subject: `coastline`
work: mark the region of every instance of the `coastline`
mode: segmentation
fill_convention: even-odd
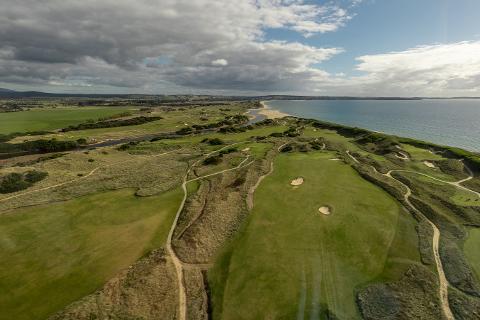
[[[291,116],[290,114],[279,111],[271,108],[265,101],[262,101],[259,103],[263,106],[261,107],[263,108],[259,109],[258,114],[264,115],[267,119],[274,119],[281,118],[289,116]]]
[[[394,101],[367,101],[357,100],[353,101],[333,100],[298,100],[294,101],[272,100],[261,101],[264,108],[256,109],[263,114],[268,110],[276,110],[282,113],[289,113],[295,117],[313,119],[355,127],[367,129],[371,131],[426,141],[439,145],[446,145],[460,148],[474,152],[480,153],[480,130],[478,125],[479,111],[479,101],[470,100],[422,99],[424,100]]]

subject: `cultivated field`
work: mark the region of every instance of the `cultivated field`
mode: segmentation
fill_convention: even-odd
[[[137,110],[134,108],[112,107],[55,107],[48,107],[44,108],[37,108],[26,111],[0,113],[0,122],[2,125],[0,128],[0,134],[7,134],[15,132],[49,131],[66,127],[70,125],[78,124],[90,119],[93,120],[118,114],[123,112]]]

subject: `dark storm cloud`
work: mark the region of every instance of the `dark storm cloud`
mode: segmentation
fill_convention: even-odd
[[[278,86],[283,88],[310,81],[324,73],[309,66],[329,58],[342,50],[317,48],[294,43],[268,41],[263,39],[263,31],[267,28],[288,28],[307,35],[336,30],[350,18],[345,10],[333,5],[325,6],[306,4],[300,1],[261,0],[257,1],[189,0],[142,0],[138,1],[114,0],[95,1],[51,0],[44,1],[18,0],[14,2],[0,0],[0,82],[37,82],[47,81],[54,83],[81,82],[117,86],[140,87],[157,82],[197,88],[273,90]],[[168,63],[155,63],[162,59]]]

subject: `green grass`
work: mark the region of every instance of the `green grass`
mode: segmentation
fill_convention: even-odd
[[[239,133],[229,133],[225,134],[219,133],[213,133],[198,135],[186,136],[181,138],[175,139],[161,140],[162,143],[169,144],[180,144],[178,145],[186,144],[190,145],[197,144],[201,141],[207,138],[211,139],[215,138],[219,138],[225,142],[225,144],[229,144],[238,142],[245,141],[254,136],[267,136],[275,132],[282,132],[289,128],[285,126],[273,126],[271,127],[262,127],[254,129]],[[208,146],[213,150],[218,149],[218,146]],[[245,147],[243,145],[238,147],[243,149]]]
[[[411,158],[411,159],[420,161],[429,160],[433,161],[438,160],[444,160],[447,159],[443,157],[439,154],[432,153],[425,149],[413,146],[414,145],[406,144],[401,144],[402,149],[410,154]]]
[[[78,124],[90,119],[96,119],[109,116],[130,110],[132,108],[112,107],[64,107],[60,108],[37,108],[26,111],[6,113],[0,113],[0,134],[5,134],[17,132],[46,131],[63,128],[72,125]]]
[[[417,239],[411,217],[401,210],[397,202],[380,189],[364,180],[349,166],[341,162],[327,160],[336,156],[332,153],[321,152],[306,154],[282,154],[275,161],[273,173],[265,179],[255,193],[255,207],[241,233],[225,250],[210,273],[214,319],[290,319],[312,317],[316,319],[328,309],[341,319],[360,318],[354,297],[355,289],[376,279],[396,279],[403,268],[398,266],[418,261]],[[318,207],[326,205],[334,209],[329,217],[318,213]],[[299,176],[305,179],[304,184],[298,187],[291,186],[290,181]]]
[[[119,139],[127,136],[131,137],[163,132],[172,132],[178,130],[186,125],[199,124],[204,124],[216,122],[223,119],[227,115],[232,115],[244,112],[242,107],[238,105],[229,107],[230,111],[222,112],[218,106],[207,106],[200,108],[196,108],[188,110],[176,110],[167,112],[157,109],[150,114],[152,116],[160,116],[164,119],[139,125],[122,127],[106,128],[90,129],[86,130],[72,131],[65,133],[57,133],[42,136],[47,139],[54,138],[61,140],[75,140],[81,138],[88,138],[90,142],[101,141],[107,139]],[[20,142],[26,139],[30,140],[40,138],[38,137],[17,137],[13,142]],[[206,113],[208,121],[199,121],[199,118],[205,116]],[[124,111],[130,109],[122,108],[117,108]],[[39,109],[38,113],[43,112]]]
[[[479,197],[475,194],[471,192],[462,189],[456,188],[454,192],[454,195],[450,197],[451,202],[459,206],[480,206],[480,202]]]
[[[302,134],[302,137],[315,138],[323,138],[335,144],[342,145],[346,149],[353,151],[360,151],[359,147],[353,143],[353,139],[351,138],[345,137],[337,133],[336,131],[332,130],[315,128],[311,127],[306,127]]]
[[[476,206],[480,205],[479,199],[477,195],[467,190],[461,189],[455,186],[433,179],[429,177],[413,173],[407,172],[402,172],[401,174],[413,180],[416,185],[421,186],[432,194],[435,194],[455,205],[468,207],[469,206]]]
[[[469,231],[469,235],[464,245],[464,252],[466,257],[470,264],[473,268],[478,278],[480,278],[480,249],[479,251],[480,243],[480,228],[470,228]]]
[[[245,144],[239,147],[240,150],[245,150],[243,149],[250,148],[247,152],[257,159],[263,159],[268,151],[274,146],[270,143],[260,143],[257,142],[253,143]]]
[[[135,197],[131,189],[124,189],[79,198],[65,202],[19,209],[0,216],[0,292],[0,319],[42,319],[72,302],[96,290],[119,271],[127,267],[149,251],[163,245],[182,196],[181,189],[176,189],[157,196],[143,198]]]

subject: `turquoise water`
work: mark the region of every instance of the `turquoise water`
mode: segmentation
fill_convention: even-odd
[[[274,109],[299,117],[317,119],[386,133],[406,137],[414,138],[439,144],[460,147],[468,150],[480,152],[480,99],[454,99],[446,100],[426,99],[424,100],[324,100],[296,101],[276,100],[267,102],[268,106]]]

